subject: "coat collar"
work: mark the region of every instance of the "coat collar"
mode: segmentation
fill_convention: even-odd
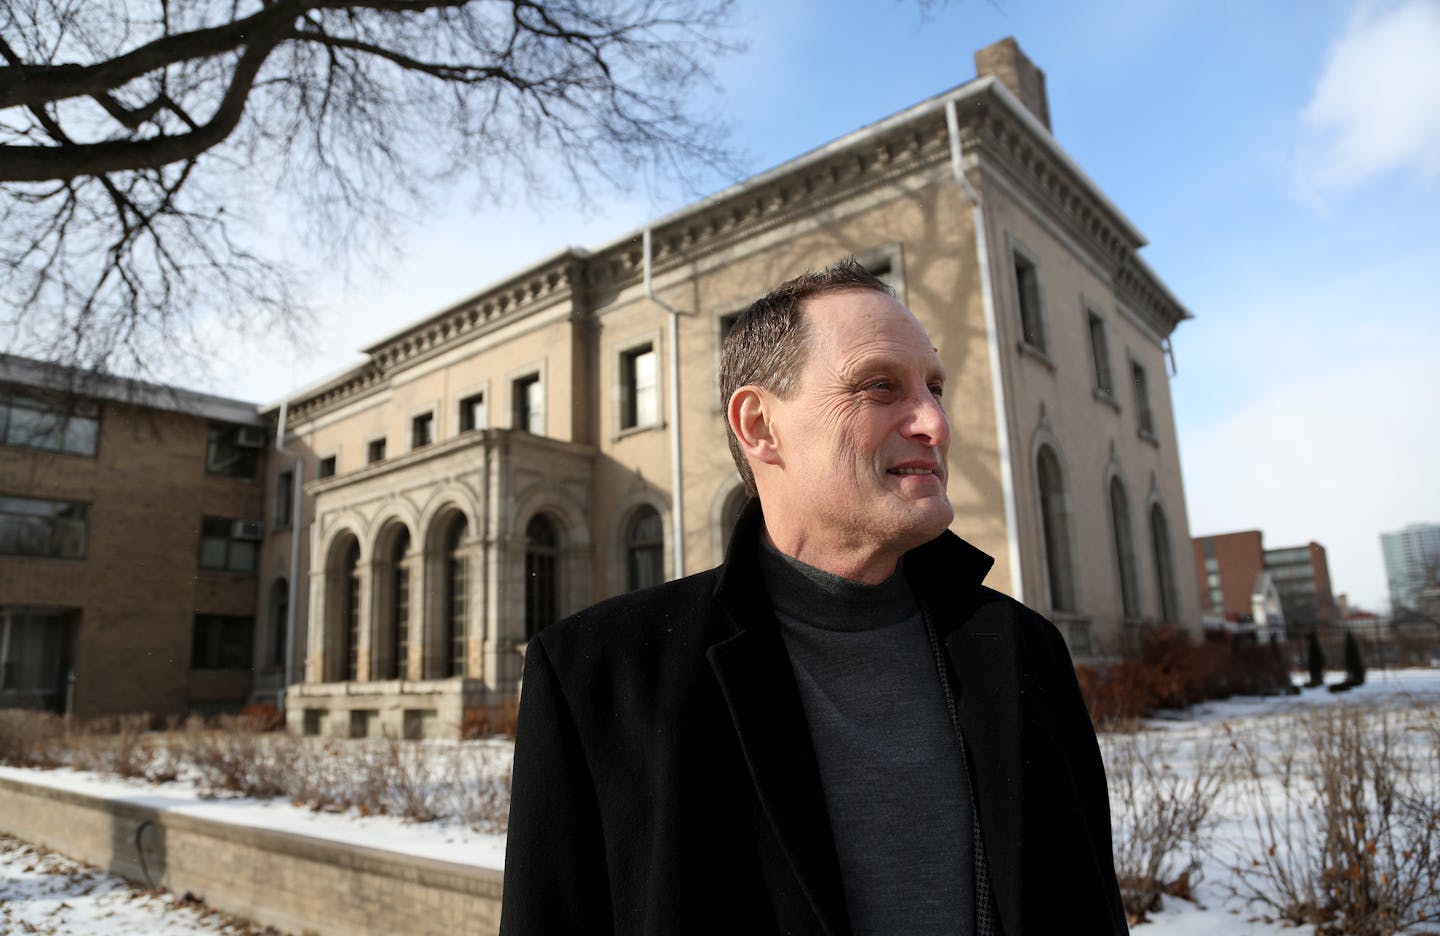
[[[814,752],[795,680],[760,573],[757,547],[764,520],[758,500],[751,498],[736,525],[713,595],[731,627],[731,635],[709,648],[708,657],[729,711],[762,807],[803,893],[829,936],[845,936],[850,932],[834,843]],[[994,562],[989,556],[948,532],[905,555],[905,569],[920,603],[954,661],[954,648],[984,577]],[[963,713],[962,696],[957,687],[957,709]]]

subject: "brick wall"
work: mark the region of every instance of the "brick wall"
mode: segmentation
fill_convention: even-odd
[[[0,494],[89,503],[89,537],[84,560],[0,556],[0,602],[8,606],[79,609],[74,645],[75,681],[72,712],[81,717],[130,712],[181,714],[194,699],[216,699],[215,690],[231,691],[238,700],[250,690],[248,672],[237,689],[197,674],[198,686],[192,686],[191,641],[195,613],[255,616],[257,588],[255,575],[199,569],[200,525],[204,516],[262,520],[263,472],[253,480],[209,475],[205,469],[208,421],[202,417],[111,403],[103,404],[98,450],[93,457],[0,446]]]

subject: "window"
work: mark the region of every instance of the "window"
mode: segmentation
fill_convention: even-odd
[[[537,435],[543,435],[545,421],[543,387],[539,373],[534,373],[515,380],[512,385],[512,427]]]
[[[890,287],[899,298],[901,290],[901,281],[893,258],[888,255],[881,255],[862,262],[866,271]]]
[[[342,566],[344,578],[343,633],[343,643],[341,658],[345,664],[345,678],[353,681],[359,678],[360,596],[359,542],[352,538],[348,546]]]
[[[652,507],[642,506],[633,514],[628,528],[626,540],[627,572],[627,588],[633,590],[660,584],[664,581],[664,537],[663,524],[659,513]]]
[[[1123,618],[1136,620],[1141,614],[1135,552],[1128,500],[1124,485],[1118,477],[1112,477],[1109,491],[1114,547],[1119,577]]]
[[[292,496],[295,492],[295,471],[281,471],[275,478],[275,502],[271,507],[270,514],[274,519],[275,529],[282,530],[289,526],[294,519],[293,508],[294,504]]]
[[[558,591],[557,566],[559,539],[553,522],[543,515],[538,514],[529,521],[526,530],[525,565],[525,632],[527,641],[558,619]]]
[[[52,558],[85,558],[88,538],[88,504],[20,497],[0,496],[0,554]]]
[[[460,401],[460,411],[459,415],[460,431],[467,432],[487,428],[487,415],[485,394],[481,392],[467,397]]]
[[[17,704],[63,710],[65,675],[74,663],[71,651],[78,614],[74,612],[20,608],[0,606],[0,687],[9,706]]]
[[[418,449],[434,443],[434,412],[428,412],[417,416],[412,419],[412,449]]]
[[[1093,311],[1087,311],[1089,334],[1094,368],[1095,388],[1099,393],[1112,398],[1114,394],[1113,380],[1111,371],[1107,338],[1103,319]]]
[[[273,582],[270,591],[267,610],[269,621],[270,636],[269,651],[269,662],[272,667],[279,669],[285,666],[287,625],[289,613],[289,592],[287,580],[281,576]]]
[[[29,447],[64,453],[92,456],[96,454],[99,428],[98,407],[89,401],[48,401],[35,397],[0,391],[0,444],[12,446]]]
[[[658,387],[656,369],[656,355],[652,344],[647,344],[622,352],[620,360],[621,398],[620,426],[622,430],[652,425],[659,421],[658,406]]]
[[[201,537],[200,568],[236,572],[254,572],[257,566],[258,546],[263,533],[261,523],[223,518],[207,517],[202,520]]]
[[[447,534],[446,547],[445,619],[447,635],[448,669],[446,675],[460,676],[465,674],[465,648],[466,632],[465,623],[467,599],[466,557],[462,546],[467,528],[467,522],[463,515],[455,518]]]
[[[367,445],[367,464],[373,464],[384,460],[386,456],[386,449],[387,441],[384,437],[370,441]]]
[[[1137,428],[1140,435],[1149,439],[1154,439],[1155,435],[1153,416],[1151,408],[1146,372],[1142,364],[1132,359],[1132,376],[1137,414]]]
[[[719,339],[722,344],[730,332],[734,327],[743,312],[735,312],[733,313],[720,316],[718,320],[719,334]]]
[[[317,477],[321,479],[332,477],[336,474],[337,466],[337,456],[331,455],[320,459],[317,468]]]
[[[1044,444],[1037,453],[1036,467],[1039,490],[1042,530],[1049,584],[1050,608],[1055,611],[1072,612],[1076,610],[1073,576],[1073,566],[1070,551],[1069,511],[1062,470],[1058,457],[1050,446]]]
[[[211,424],[208,429],[207,438],[206,469],[208,473],[237,478],[254,478],[258,471],[261,451],[264,445],[264,432],[260,427],[223,424]]]
[[[391,604],[389,617],[390,643],[393,650],[384,678],[394,679],[407,677],[409,647],[408,634],[410,611],[410,579],[409,570],[404,561],[410,542],[409,531],[402,531],[396,538],[389,555],[389,568],[391,592]]]
[[[253,617],[197,614],[194,619],[191,668],[197,670],[246,670],[251,669]]]
[[[1170,536],[1167,519],[1159,502],[1151,506],[1150,520],[1153,556],[1160,600],[1162,621],[1168,623],[1179,622],[1179,617],[1172,560]]]
[[[1041,301],[1037,270],[1033,262],[1017,252],[1012,253],[1023,343],[1044,354],[1047,348],[1041,312]]]

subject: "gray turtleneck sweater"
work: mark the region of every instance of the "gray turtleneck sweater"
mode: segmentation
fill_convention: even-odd
[[[936,647],[902,569],[881,585],[871,586],[835,576],[783,555],[762,539],[761,568],[795,676],[814,747],[835,842],[848,909],[855,936],[972,936],[976,929],[975,842],[971,793],[961,745],[951,716]]]

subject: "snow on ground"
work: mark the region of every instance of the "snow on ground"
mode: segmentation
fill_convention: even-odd
[[[1251,743],[1264,755],[1293,742],[1303,745],[1305,740],[1294,738],[1295,717],[1344,705],[1395,712],[1397,724],[1413,719],[1416,704],[1440,705],[1440,669],[1369,671],[1365,685],[1344,693],[1331,693],[1323,689],[1304,690],[1299,696],[1245,697],[1207,703],[1182,711],[1164,713],[1145,722],[1138,736],[1102,736],[1102,746],[1110,763],[1115,748],[1128,740],[1156,745],[1148,750],[1165,752],[1176,770],[1191,777],[1207,751],[1233,770],[1237,756],[1230,742]],[[1245,864],[1257,847],[1254,799],[1238,790],[1233,777],[1217,795],[1208,833],[1209,847],[1200,854],[1201,881],[1195,888],[1195,902],[1168,897],[1149,921],[1133,928],[1138,936],[1295,936],[1312,936],[1316,928],[1265,919],[1275,911],[1248,902],[1234,893],[1239,873],[1232,867]],[[1285,815],[1284,791],[1273,785],[1269,794],[1276,817]],[[1340,682],[1344,673],[1329,673],[1328,683]],[[1417,716],[1434,721],[1434,708]]]
[[[69,770],[37,770],[0,767],[0,775],[231,823],[265,828],[502,870],[505,836],[474,831],[455,821],[409,822],[389,817],[317,812],[280,800],[203,799],[184,781],[155,785]],[[173,897],[137,896],[130,886],[99,872],[59,868],[58,860],[17,852],[18,843],[0,839],[0,932],[28,932],[23,923],[36,927],[35,932],[70,934],[234,932],[195,914],[185,918]],[[1181,775],[1194,770],[1207,749],[1226,757],[1230,740],[1240,735],[1267,736],[1283,732],[1287,717],[1340,704],[1403,710],[1418,702],[1440,703],[1440,670],[1371,671],[1366,685],[1342,695],[1310,689],[1297,696],[1231,699],[1149,719],[1133,739],[1142,744],[1161,744]],[[1166,897],[1163,908],[1135,930],[1144,936],[1312,936],[1314,929],[1263,920],[1263,911],[1234,896],[1231,866],[1249,843],[1250,817],[1237,813],[1244,800],[1222,796],[1217,802],[1212,829],[1213,847],[1200,857],[1202,874],[1191,901]],[[1103,737],[1107,757],[1127,736]]]
[[[187,936],[191,934],[228,934],[236,936],[276,932],[269,929],[258,929],[163,891],[147,891],[120,878],[77,863],[48,851],[0,834],[0,933],[13,934],[27,933],[65,936]]]

